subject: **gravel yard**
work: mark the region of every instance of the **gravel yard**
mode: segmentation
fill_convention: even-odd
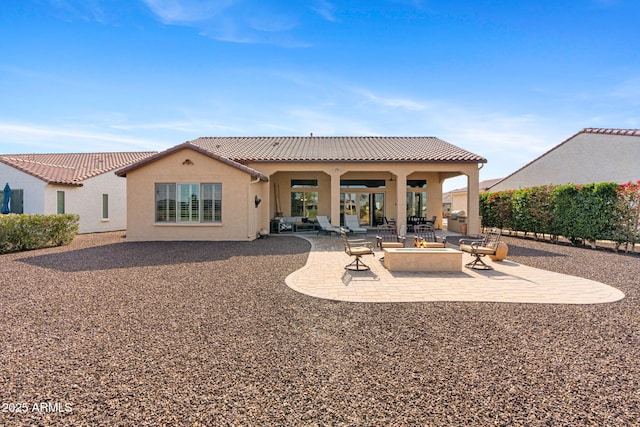
[[[474,303],[359,304],[319,300],[296,293],[285,286],[284,277],[304,265],[311,245],[302,239],[276,237],[252,242],[177,242],[125,243],[122,232],[78,236],[70,246],[0,256],[0,329],[2,336],[0,355],[0,425],[89,425],[93,426],[218,425],[572,425],[615,426],[640,425],[640,257],[509,238],[509,259],[520,263],[597,280],[621,289],[627,297],[617,303],[598,305],[554,305]]]

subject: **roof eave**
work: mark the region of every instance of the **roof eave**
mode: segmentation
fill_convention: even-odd
[[[471,163],[487,163],[487,160],[483,158],[475,159],[348,159],[331,158],[327,159],[241,159],[237,159],[234,161],[241,163],[316,163],[337,162],[360,163]]]

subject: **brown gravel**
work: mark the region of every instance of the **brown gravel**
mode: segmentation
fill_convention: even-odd
[[[586,306],[479,303],[356,304],[320,300],[295,293],[283,283],[287,275],[305,264],[310,245],[302,239],[272,238],[245,243],[223,242],[125,243],[120,232],[79,236],[71,246],[0,256],[0,329],[2,336],[0,355],[0,423],[7,425],[89,425],[94,426],[209,425],[560,425],[627,426],[640,424],[640,344],[639,257],[508,238],[510,259],[521,263],[598,280],[621,289],[628,296],[618,303]]]

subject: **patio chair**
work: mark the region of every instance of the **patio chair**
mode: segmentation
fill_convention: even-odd
[[[335,226],[331,225],[327,216],[318,216],[317,215],[316,220],[320,228],[317,234],[324,233],[326,234],[333,233],[339,234],[341,230]]]
[[[358,219],[356,215],[350,215],[346,214],[348,215],[344,215],[345,225],[347,229],[351,232],[355,234],[366,234],[367,230],[367,229],[360,226]]]
[[[340,228],[340,234],[343,241],[345,253],[356,258],[352,262],[344,267],[346,270],[359,271],[363,271],[370,270],[370,267],[362,262],[361,257],[365,255],[371,255],[375,257],[374,250],[372,244],[364,239],[348,239],[347,232],[344,228]]]
[[[482,257],[489,255],[495,255],[498,248],[501,235],[501,230],[497,228],[490,228],[486,233],[484,237],[477,239],[460,239],[460,250],[469,253],[474,256],[474,260],[466,264],[465,267],[474,269],[487,270],[494,269],[482,261]]]
[[[415,226],[414,231],[414,247],[429,248],[444,248],[446,245],[446,239],[438,239],[435,233],[435,229],[433,225],[427,224],[421,224]]]
[[[401,248],[405,247],[406,237],[399,235],[395,226],[389,225],[381,225],[377,227],[376,242],[376,246],[381,249],[388,248]]]

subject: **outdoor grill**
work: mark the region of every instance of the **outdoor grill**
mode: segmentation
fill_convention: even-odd
[[[466,214],[464,210],[455,210],[452,211],[448,220],[448,230],[451,231],[463,234],[467,234],[467,229]]]
[[[450,219],[457,220],[459,216],[460,217],[466,218],[466,214],[464,210],[455,210],[450,213]]]

